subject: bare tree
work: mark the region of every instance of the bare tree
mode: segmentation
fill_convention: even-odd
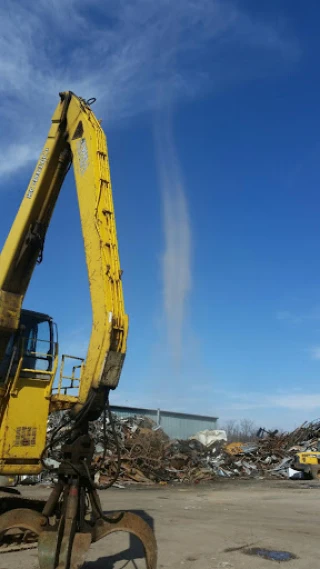
[[[228,441],[231,441],[238,440],[238,429],[237,422],[234,420],[228,420],[222,428],[224,430],[225,430],[227,435]]]
[[[233,442],[237,441],[242,442],[246,442],[254,440],[256,438],[257,428],[253,421],[249,419],[242,419],[238,421],[234,420],[230,420],[226,422],[222,429],[226,431],[229,442]]]
[[[249,440],[248,441],[253,439],[254,438],[255,438],[257,432],[257,428],[253,421],[249,419],[243,419],[239,421],[239,431],[241,435],[243,441]]]

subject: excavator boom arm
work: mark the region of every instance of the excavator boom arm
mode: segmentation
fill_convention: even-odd
[[[128,329],[128,318],[125,312],[112,192],[106,137],[88,103],[71,92],[60,93],[61,100],[54,113],[48,136],[20,207],[0,257],[0,361],[11,334],[18,329],[22,305],[35,265],[41,258],[46,234],[59,193],[67,172],[73,163],[88,274],[92,309],[92,331],[86,360],[82,372],[78,402],[80,406],[85,403],[91,389],[98,390],[103,386],[113,389],[118,383],[125,354]]]

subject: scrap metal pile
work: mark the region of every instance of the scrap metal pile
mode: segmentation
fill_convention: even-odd
[[[91,430],[95,443],[96,451],[94,460],[96,469],[95,481],[100,488],[106,487],[116,474],[119,466],[118,486],[134,483],[148,484],[176,482],[191,483],[214,479],[218,477],[288,477],[288,469],[296,452],[303,450],[316,450],[320,436],[320,420],[312,423],[306,423],[291,433],[270,432],[260,429],[257,437],[250,443],[228,442],[218,437],[205,435],[212,433],[218,433],[223,431],[204,431],[187,440],[171,440],[157,424],[150,419],[143,417],[119,418],[113,416],[113,427],[108,420],[104,429],[102,419],[91,425]],[[48,436],[57,423],[57,419],[53,416],[49,421]],[[45,474],[45,480],[49,477]]]

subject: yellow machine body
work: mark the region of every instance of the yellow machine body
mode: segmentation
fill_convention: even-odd
[[[48,414],[61,409],[72,409],[75,416],[87,401],[90,394],[95,393],[98,408],[105,390],[117,388],[125,355],[128,330],[128,318],[125,312],[112,192],[106,137],[88,102],[69,92],[59,94],[61,99],[53,115],[50,130],[20,207],[0,256],[0,474],[38,474],[42,469],[41,456],[45,446]],[[45,237],[56,201],[67,172],[73,164],[88,275],[92,309],[92,329],[86,360],[75,366],[71,375],[66,376],[62,369],[57,387],[53,388],[58,364],[58,346],[54,323],[49,316],[21,309],[37,261],[41,260]]]
[[[317,452],[311,451],[303,451],[305,452],[301,452],[297,453],[296,457],[299,462],[301,466],[308,465],[320,465],[320,452],[316,451]]]

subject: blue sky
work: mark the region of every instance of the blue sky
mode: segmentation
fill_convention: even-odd
[[[0,9],[0,71],[1,75],[0,132],[0,244],[4,242],[46,136],[59,91],[71,89],[83,98],[98,97],[94,110],[107,132],[126,306],[130,319],[128,354],[119,388],[112,394],[112,403],[156,407],[216,415],[222,420],[248,418],[263,426],[290,428],[320,415],[320,299],[319,96],[320,81],[318,59],[320,44],[317,27],[320,11],[319,3],[277,0],[261,3],[252,1],[182,0],[116,0],[103,4],[95,0],[38,1],[30,12],[24,2],[2,2]],[[90,331],[91,311],[73,174],[69,172],[48,233],[43,264],[36,269],[24,306],[50,313],[59,324],[61,350],[85,356]]]

